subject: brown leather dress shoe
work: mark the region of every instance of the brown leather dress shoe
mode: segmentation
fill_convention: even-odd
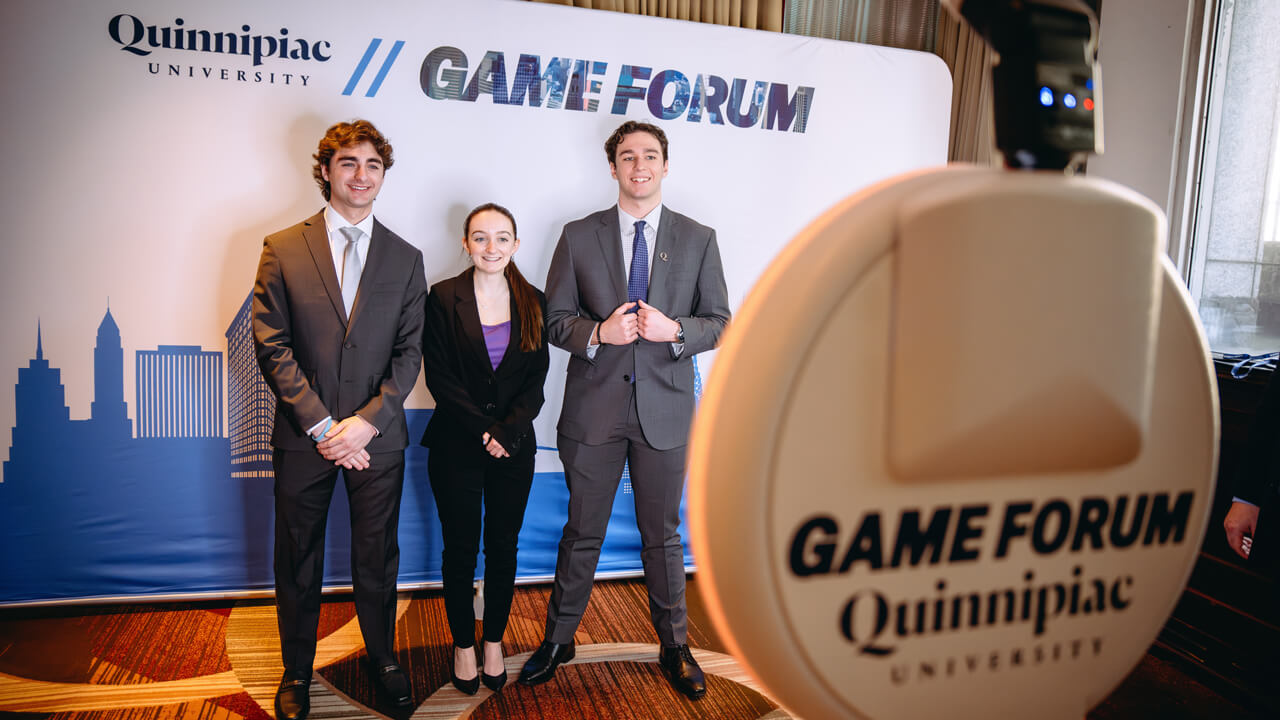
[[[573,643],[559,644],[544,641],[524,665],[518,679],[519,684],[530,686],[544,683],[552,678],[558,666],[573,659],[575,655],[575,647]]]
[[[274,707],[277,720],[305,720],[309,712],[309,688],[311,680],[309,674],[293,673],[286,671],[277,690],[274,701]]]
[[[662,646],[659,656],[659,665],[673,688],[693,700],[698,700],[707,694],[704,675],[692,654],[687,644],[672,647]]]

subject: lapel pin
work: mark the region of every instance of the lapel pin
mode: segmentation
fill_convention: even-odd
[[[668,260],[668,255],[665,251],[660,253],[660,257],[663,262],[664,260],[664,262]]]

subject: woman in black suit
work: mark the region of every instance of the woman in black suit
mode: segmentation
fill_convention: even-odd
[[[548,351],[544,331],[545,301],[544,294],[525,280],[511,260],[519,246],[514,218],[507,209],[492,203],[475,208],[466,219],[462,244],[473,265],[455,277],[436,283],[428,295],[423,350],[427,385],[437,404],[421,443],[429,448],[428,472],[443,531],[442,569],[446,610],[454,644],[453,685],[466,694],[475,694],[481,682],[497,692],[507,680],[501,645],[512,601],[518,537],[532,483],[536,445],[532,422],[544,404],[543,386],[548,368]],[[474,648],[475,622],[472,591],[483,514],[485,564],[484,642],[482,666],[478,670]]]

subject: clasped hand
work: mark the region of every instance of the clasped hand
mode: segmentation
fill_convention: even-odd
[[[376,434],[376,429],[368,422],[358,415],[353,415],[334,425],[317,445],[317,449],[324,458],[349,470],[364,470],[370,466],[370,457],[365,447]]]
[[[486,432],[482,434],[482,441],[487,452],[492,456],[496,458],[501,458],[510,457],[505,448],[495,439],[491,437],[490,433]]]
[[[604,344],[623,345],[632,343],[641,338],[651,342],[676,342],[679,326],[677,322],[669,318],[659,310],[643,301],[623,303],[615,309],[605,321],[600,324],[598,332],[600,342]],[[635,313],[629,312],[638,305],[639,309]]]

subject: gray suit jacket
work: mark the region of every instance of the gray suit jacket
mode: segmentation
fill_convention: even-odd
[[[616,206],[566,224],[555,250],[546,284],[549,342],[570,352],[563,407],[558,426],[559,433],[585,444],[603,443],[626,408],[634,376],[637,411],[646,439],[656,449],[669,449],[686,444],[694,408],[693,355],[714,348],[730,316],[728,295],[714,230],[664,206],[655,244],[647,302],[683,325],[686,340],[680,357],[675,356],[670,343],[641,341],[626,346],[600,345],[593,360],[586,352],[592,329],[628,299]]]
[[[335,422],[357,413],[380,432],[365,448],[371,453],[401,450],[408,444],[403,404],[420,372],[426,286],[421,252],[376,221],[350,319],[346,315],[322,212],[265,239],[253,295],[253,333],[257,358],[266,380],[278,399],[272,442],[277,449],[306,450],[315,446],[306,431],[329,415]]]

